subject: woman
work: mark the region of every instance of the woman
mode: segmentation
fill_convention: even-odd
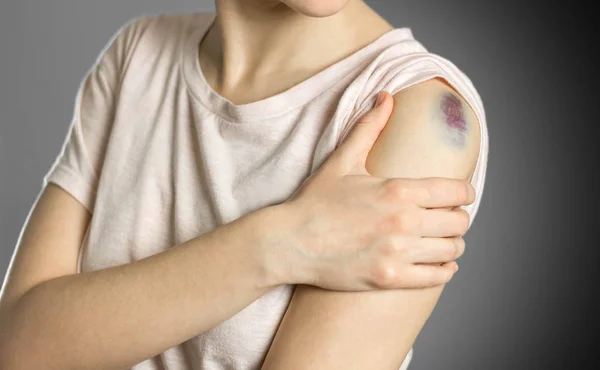
[[[18,369],[395,369],[408,366],[414,340],[457,267],[455,260],[465,251],[463,238],[481,201],[487,158],[487,132],[481,100],[466,76],[450,62],[426,51],[407,28],[394,28],[360,0],[216,0],[217,13],[171,14],[138,17],[124,26],[103,51],[79,89],[71,129],[61,153],[44,180],[45,186],[25,225],[2,292],[0,311],[0,368]]]

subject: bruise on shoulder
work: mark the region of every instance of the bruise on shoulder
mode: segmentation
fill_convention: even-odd
[[[470,106],[461,95],[456,92],[444,79],[437,78],[431,82],[437,85],[437,90],[431,102],[432,116],[431,122],[435,131],[444,143],[453,148],[464,150],[469,147],[473,147],[472,142],[478,140],[479,134],[479,124],[475,114]]]

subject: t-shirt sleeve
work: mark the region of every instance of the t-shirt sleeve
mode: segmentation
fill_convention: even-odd
[[[117,102],[120,82],[134,47],[142,32],[145,17],[139,17],[130,20],[119,29],[103,49],[79,86],[76,97],[71,122],[60,152],[49,170],[43,178],[43,188],[50,182],[57,185],[72,195],[91,212],[93,212],[95,198],[105,153],[110,135]]]
[[[373,107],[378,93],[383,90],[393,94],[403,89],[427,80],[438,77],[443,79],[459,93],[472,108],[479,122],[481,135],[480,149],[474,173],[471,179],[471,183],[476,190],[476,199],[473,204],[461,207],[470,213],[471,225],[479,208],[483,194],[489,147],[488,131],[485,113],[481,98],[471,81],[458,67],[448,60],[438,55],[424,51],[419,51],[396,57],[390,57],[383,54],[362,73],[360,77],[362,87],[355,98],[356,102],[354,109],[340,130],[338,143],[342,142],[353,126],[361,116]]]

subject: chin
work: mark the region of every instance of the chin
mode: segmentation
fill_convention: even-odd
[[[347,4],[350,0],[282,0],[280,1],[292,9],[297,12],[310,17],[329,17],[341,11]]]

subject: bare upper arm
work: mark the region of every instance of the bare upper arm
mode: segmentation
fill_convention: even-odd
[[[394,95],[394,107],[390,118],[369,155],[366,165],[371,174],[386,177],[421,178],[433,176],[468,179],[473,173],[478,156],[481,137],[480,126],[474,112],[462,97],[458,94],[442,79],[437,78],[426,81],[403,90]]]
[[[314,370],[338,368],[351,369],[398,369],[439,298],[444,286],[423,289],[358,292],[333,292],[310,286],[299,285],[296,290],[267,357],[263,369],[302,369],[309,368]],[[480,146],[480,128],[474,112],[458,94],[441,79],[432,79],[401,91],[394,95],[394,108],[390,119],[375,144],[367,159],[367,169],[375,176],[412,178],[435,177],[470,178],[475,168]]]
[[[88,227],[91,215],[83,205],[64,190],[56,185],[49,183],[41,193],[25,222],[9,267],[0,296],[0,309],[7,307],[35,286],[43,282],[57,277],[76,273],[79,249]]]

